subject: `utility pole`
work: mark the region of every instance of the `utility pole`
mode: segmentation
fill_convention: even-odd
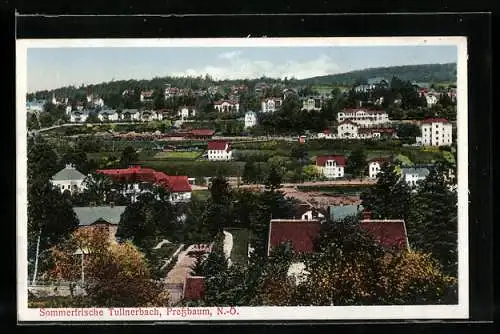
[[[34,272],[32,281],[32,285],[34,285],[36,284],[37,270],[38,269],[39,253],[40,241],[42,229],[40,227],[37,240],[36,255]]]

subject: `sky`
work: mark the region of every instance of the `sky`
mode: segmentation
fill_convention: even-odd
[[[457,47],[452,45],[429,45],[425,46],[356,46],[272,47],[140,47],[28,48],[27,80],[28,92],[57,88],[70,85],[95,84],[114,80],[143,79],[168,76],[196,76],[208,74],[215,79],[245,79],[258,78],[263,76],[276,78],[293,77],[300,79],[317,76],[341,73],[375,67],[457,62]]]

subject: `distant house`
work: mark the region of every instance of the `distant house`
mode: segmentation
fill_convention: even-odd
[[[257,123],[257,116],[255,112],[251,111],[247,111],[245,114],[245,128],[247,128],[254,127]]]
[[[140,94],[140,101],[143,102],[151,102],[153,99],[154,92],[153,90],[149,90],[147,91],[142,91]]]
[[[333,221],[340,221],[348,217],[352,216],[356,216],[362,212],[363,210],[363,206],[359,205],[333,205],[328,207],[328,211],[330,220]]]
[[[196,116],[196,109],[195,107],[183,106],[179,108],[178,115],[179,116],[183,119],[191,118]]]
[[[207,150],[208,156],[208,160],[215,161],[227,161],[232,159],[232,150],[231,143],[226,141],[209,141]]]
[[[324,214],[319,210],[308,204],[303,203],[298,206],[295,219],[298,219],[306,221],[313,220],[317,220],[322,221],[326,218]]]
[[[174,202],[183,202],[191,200],[191,187],[187,176],[172,176],[155,170],[150,168],[144,168],[140,166],[133,166],[123,169],[105,169],[97,170],[96,173],[109,176],[115,183],[124,185],[120,191],[122,195],[129,198],[132,202],[136,201],[138,196],[145,193],[151,193],[154,185],[162,187],[169,193],[169,201]]]
[[[289,242],[294,251],[298,253],[310,253],[314,251],[314,244],[316,239],[319,234],[321,228],[321,224],[319,220],[280,219],[270,219],[269,230],[268,256],[272,250],[280,245],[280,244]]]
[[[108,110],[103,110],[99,111],[97,115],[100,121],[103,122],[109,122],[107,121],[115,122],[119,120],[120,116],[118,112],[116,110],[112,109],[106,109]]]
[[[85,123],[89,115],[89,111],[87,110],[75,110],[71,112],[70,117],[70,122],[73,123]]]
[[[261,112],[264,113],[272,113],[278,110],[282,105],[282,99],[280,98],[266,98],[268,99],[263,99],[261,102]]]
[[[121,113],[121,120],[128,121],[140,121],[141,119],[141,112],[137,109],[123,109]]]
[[[323,176],[327,178],[340,178],[344,176],[344,168],[346,164],[346,157],[337,155],[324,155],[316,157],[316,167]]]
[[[58,172],[51,178],[51,182],[55,187],[59,188],[61,192],[68,191],[71,193],[80,192],[85,188],[84,183],[85,175],[80,172],[71,164],[66,164],[66,167]]]
[[[409,250],[409,245],[406,228],[405,221],[398,219],[377,220],[371,219],[364,219],[360,221],[360,228],[372,235],[383,247],[401,250]]]
[[[368,174],[369,178],[376,179],[384,163],[388,162],[388,159],[376,158],[375,159],[371,159],[368,163]]]
[[[390,122],[388,115],[385,111],[379,110],[372,110],[360,108],[356,108],[354,109],[344,109],[337,114],[337,121],[340,123],[347,120],[354,122],[359,125],[364,126],[373,126],[385,124]]]
[[[393,128],[358,128],[358,134],[357,138],[360,139],[384,139],[397,138],[397,131]]]
[[[421,131],[421,137],[416,138],[417,143],[419,143],[425,146],[448,146],[452,144],[452,125],[447,119],[441,118],[430,118],[424,120],[420,123]]]
[[[87,104],[92,106],[93,107],[100,107],[100,108],[104,107],[104,100],[100,97],[96,95],[90,94],[88,94],[87,97]]]
[[[376,78],[372,78],[368,79],[366,84],[362,84],[355,87],[354,89],[356,92],[363,93],[368,93],[374,90],[379,89],[388,89],[390,86],[390,81],[382,77],[374,77]]]
[[[44,111],[44,109],[45,101],[29,101],[31,102],[26,102],[26,108],[27,112],[32,112],[39,113]]]
[[[287,88],[283,90],[283,98],[284,100],[293,96],[297,96],[298,94],[298,93],[295,89],[289,88]]]
[[[175,87],[171,87],[168,83],[166,86],[167,86],[164,91],[164,98],[167,100],[177,96],[181,95],[180,89]]]
[[[334,139],[336,138],[336,134],[331,131],[333,130],[329,129],[325,129],[324,131],[317,134],[318,139]]]
[[[229,100],[218,100],[220,101],[215,101],[213,104],[214,108],[219,112],[239,112],[239,104],[237,101]]]
[[[426,178],[430,173],[429,169],[424,167],[412,167],[410,168],[402,168],[401,171],[401,176],[404,181],[410,186],[413,187],[417,186],[418,183]]]
[[[322,99],[317,97],[310,97],[302,100],[302,108],[303,110],[312,111],[317,111],[321,110],[322,106]]]
[[[79,228],[103,227],[109,233],[109,237],[111,241],[116,241],[115,237],[118,225],[120,221],[122,215],[126,208],[126,206],[89,206],[87,207],[73,207],[73,210],[75,213],[79,222]]]

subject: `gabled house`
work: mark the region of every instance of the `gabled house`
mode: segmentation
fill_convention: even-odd
[[[215,161],[220,160],[224,161],[231,160],[232,158],[232,150],[231,143],[226,141],[212,141],[208,142],[208,147],[207,151],[208,155],[208,160]]]
[[[344,169],[346,165],[346,157],[338,155],[322,155],[316,157],[316,167],[323,176],[327,178],[340,178],[344,176]]]
[[[296,213],[295,219],[298,219],[306,221],[312,220],[316,220],[321,221],[325,220],[325,214],[319,210],[309,204],[303,203],[298,206]]]
[[[141,120],[141,114],[139,110],[137,109],[123,109],[121,113],[121,120],[126,121],[137,121]]]
[[[79,109],[72,111],[70,115],[70,122],[73,123],[85,123],[89,115],[89,111],[87,110],[77,110]]]
[[[122,215],[126,208],[126,206],[89,206],[87,207],[72,207],[75,213],[79,222],[78,228],[87,228],[100,227],[105,229],[109,234],[109,240],[116,241],[115,235]]]
[[[337,127],[337,137],[341,139],[357,139],[358,137],[358,131],[360,127],[358,124],[350,120],[345,120],[341,122],[340,122],[338,126]]]
[[[60,189],[61,193],[65,191],[69,191],[70,193],[74,193],[82,191],[85,187],[84,181],[85,175],[80,172],[71,164],[66,164],[65,168],[61,170],[52,177],[50,181],[54,186]]]

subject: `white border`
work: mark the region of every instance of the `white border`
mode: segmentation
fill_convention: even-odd
[[[71,39],[17,40],[16,57],[16,85],[17,89],[16,102],[16,124],[17,138],[16,142],[17,162],[16,174],[17,182],[17,257],[18,321],[167,321],[248,320],[363,320],[386,319],[466,319],[469,315],[469,287],[468,220],[468,170],[467,79],[467,41],[465,37],[343,37],[341,38],[238,38],[216,39]],[[160,309],[163,316],[134,316],[124,317],[110,316],[105,308],[103,316],[69,317],[41,317],[39,309],[27,309],[27,302],[27,179],[27,154],[25,98],[27,91],[27,48],[118,47],[307,47],[332,46],[401,46],[404,45],[456,45],[458,54],[457,61],[457,124],[457,134],[458,160],[457,164],[458,194],[458,257],[459,305],[415,306],[341,306],[317,307],[237,307],[238,315],[228,313],[217,316],[217,308],[209,308],[213,316],[166,316],[167,308]]]

